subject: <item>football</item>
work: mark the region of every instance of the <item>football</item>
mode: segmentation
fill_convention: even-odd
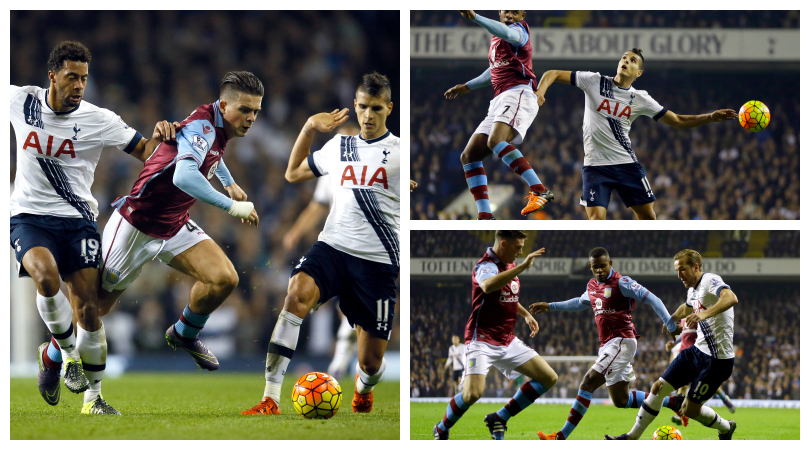
[[[295,411],[305,418],[310,419],[328,419],[332,417],[337,413],[341,403],[342,397],[342,391],[337,381],[331,376],[325,373],[317,372],[311,372],[300,377],[293,388],[292,396],[292,400]]]
[[[740,109],[738,115],[738,119],[741,126],[747,130],[753,132],[757,132],[767,127],[770,121],[770,112],[767,106],[759,101],[753,100],[745,103]]]
[[[681,432],[674,427],[670,425],[664,425],[657,429],[654,433],[652,437],[653,440],[684,440]]]

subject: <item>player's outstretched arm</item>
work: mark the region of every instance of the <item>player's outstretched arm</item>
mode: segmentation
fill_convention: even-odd
[[[513,268],[497,274],[491,277],[482,280],[479,284],[482,289],[485,293],[489,293],[499,290],[511,282],[512,279],[527,269],[532,265],[535,258],[542,255],[546,250],[542,248],[529,254],[521,264],[517,265]]]
[[[452,100],[460,96],[468,93],[472,90],[479,89],[485,87],[491,86],[491,69],[487,68],[482,74],[464,84],[459,84],[447,90],[444,94],[445,98],[449,100]]]
[[[738,304],[737,296],[728,288],[725,288],[721,290],[718,302],[711,307],[699,313],[693,313],[686,318],[688,326],[692,326],[699,322],[715,316]]]
[[[544,73],[539,82],[537,91],[535,93],[538,99],[538,106],[542,106],[544,104],[545,100],[544,96],[548,88],[552,83],[557,82],[567,84],[571,84],[571,71],[549,70]]]
[[[143,162],[144,162],[152,155],[154,151],[161,142],[170,141],[176,139],[175,124],[174,124],[164,120],[157,123],[153,132],[151,139],[142,138],[130,155]]]
[[[468,18],[484,28],[489,32],[495,36],[505,40],[511,44],[520,47],[524,46],[528,40],[528,33],[520,25],[514,26],[508,26],[501,22],[483,17],[470,10],[465,11],[459,11],[463,17]]]
[[[348,107],[341,110],[335,110],[330,113],[321,113],[314,115],[309,118],[299,134],[293,148],[285,175],[285,178],[290,182],[295,183],[305,181],[317,177],[310,168],[307,159],[310,153],[310,148],[316,131],[323,132],[330,132],[343,123],[348,119]]]
[[[671,111],[667,111],[658,121],[677,129],[685,129],[692,128],[715,122],[721,122],[729,120],[736,120],[738,116],[737,112],[731,109],[722,109],[711,113],[696,115],[683,115],[677,114]]]

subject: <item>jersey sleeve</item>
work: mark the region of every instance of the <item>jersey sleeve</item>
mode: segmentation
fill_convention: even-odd
[[[525,46],[529,39],[529,35],[527,31],[520,22],[516,22],[509,26],[509,28],[517,30],[520,35],[519,41],[517,45],[519,47]]]
[[[710,279],[709,277],[708,284],[709,284],[708,291],[712,294],[719,297],[720,293],[721,293],[722,289],[726,288],[731,289],[722,279],[719,275],[713,274]]]
[[[619,286],[621,291],[624,296],[638,300],[644,302],[649,292],[647,289],[631,278],[626,276],[624,276],[619,279]]]
[[[111,120],[102,133],[104,144],[104,149],[114,149],[123,151],[128,154],[131,153],[144,137],[141,134],[126,124],[120,116],[110,112],[111,116]]]
[[[498,274],[499,272],[498,268],[496,264],[492,262],[482,262],[476,266],[474,272],[476,281],[480,284],[482,281]]]
[[[317,178],[330,173],[330,167],[335,163],[340,161],[340,145],[341,135],[336,135],[324,145],[321,149],[311,153],[308,158],[308,163],[311,170]]]
[[[657,121],[666,114],[668,110],[662,106],[654,99],[650,95],[645,93],[644,97],[645,103],[644,109],[641,112],[641,114],[652,118]]]
[[[177,133],[176,139],[178,144],[178,159],[192,158],[200,167],[216,138],[213,125],[208,120],[200,119],[189,123]]]
[[[318,179],[317,183],[312,199],[313,200],[319,203],[327,206],[330,204],[332,195],[328,177],[322,177]]]
[[[598,83],[601,77],[600,73],[596,72],[578,71],[571,71],[571,84],[587,92],[587,89],[595,83]]]
[[[10,104],[13,105],[16,100],[19,96],[24,95],[26,94],[25,89],[25,88],[13,85],[10,85]]]

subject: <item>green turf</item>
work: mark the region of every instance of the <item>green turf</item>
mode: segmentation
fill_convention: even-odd
[[[368,414],[352,414],[353,377],[340,381],[344,396],[339,412],[330,420],[307,420],[295,414],[289,395],[297,378],[294,374],[287,375],[282,391],[282,414],[277,416],[241,416],[241,411],[255,406],[260,399],[265,383],[263,374],[234,374],[199,372],[167,374],[128,374],[120,378],[105,380],[103,384],[104,398],[121,412],[123,416],[90,416],[81,414],[82,395],[72,394],[62,385],[62,398],[58,406],[48,406],[40,396],[35,379],[11,378],[10,383],[10,439],[399,439],[399,382],[382,382],[376,386],[373,411]]]
[[[738,408],[733,415],[724,407],[714,409],[724,418],[737,421],[738,426],[732,439],[765,440],[799,439],[799,409]],[[580,423],[569,439],[591,440],[602,439],[605,434],[618,435],[629,431],[635,422],[637,410],[618,409],[612,406],[592,404]],[[545,405],[535,404],[509,421],[505,439],[537,439],[537,431],[552,432],[558,431],[564,424],[571,407],[567,405]],[[499,409],[503,404],[474,404],[450,431],[450,439],[492,439],[483,421],[484,416]],[[432,428],[443,417],[447,405],[443,403],[410,403],[411,440],[433,439]],[[649,439],[660,425],[671,424],[680,430],[686,440],[717,439],[717,431],[703,426],[692,420],[687,427],[675,425],[670,422],[671,411],[665,408],[645,432],[644,439]]]

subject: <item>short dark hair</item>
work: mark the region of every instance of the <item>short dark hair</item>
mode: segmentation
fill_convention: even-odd
[[[596,258],[604,257],[608,259],[610,259],[607,249],[606,249],[602,247],[597,247],[593,249],[592,249],[589,254],[589,258],[598,259]]]
[[[48,71],[56,73],[61,69],[65,61],[75,61],[87,63],[91,62],[91,54],[88,48],[76,41],[63,41],[56,46],[50,54],[47,64]]]
[[[526,232],[522,230],[497,230],[496,233],[496,238],[501,240],[506,239],[525,239],[527,236]]]
[[[376,71],[372,73],[363,75],[362,81],[357,88],[357,92],[364,92],[373,97],[380,97],[384,99],[386,103],[390,102],[392,94],[390,82],[386,76],[378,73]]]
[[[641,61],[639,65],[640,70],[645,70],[645,64],[644,57],[642,53],[642,50],[638,48],[633,48],[628,52],[632,52],[636,54],[640,57]]]
[[[220,86],[220,98],[233,91],[243,92],[250,95],[254,95],[262,97],[264,96],[264,88],[261,80],[252,73],[247,71],[233,71],[226,74],[222,80]]]

